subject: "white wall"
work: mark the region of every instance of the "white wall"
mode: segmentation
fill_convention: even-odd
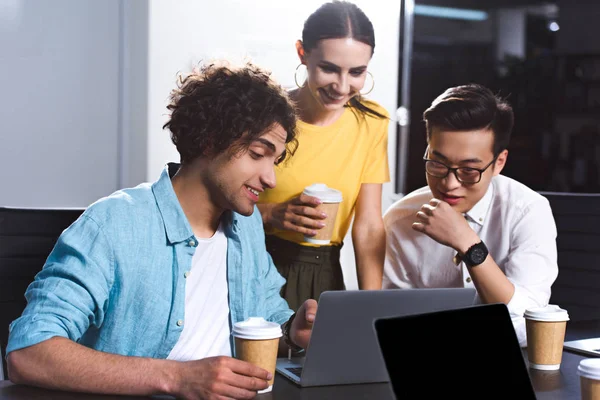
[[[0,5],[0,125],[0,206],[85,206],[100,197],[110,193],[117,188],[118,161],[119,69],[119,0],[1,0]]]
[[[224,0],[216,2],[205,0],[0,0],[0,117],[3,122],[0,132],[0,156],[3,166],[0,170],[0,206],[54,207],[85,206],[117,189],[156,179],[166,162],[179,160],[167,132],[161,128],[166,120],[168,94],[174,88],[178,72],[188,72],[195,62],[212,58],[228,58],[237,63],[246,58],[272,70],[275,78],[287,87],[294,87],[293,74],[298,63],[294,42],[300,38],[304,21],[324,0],[308,0],[302,3],[277,0]],[[375,55],[369,68],[376,80],[375,90],[368,96],[383,104],[394,117],[397,100],[399,18],[400,0],[366,1],[357,2],[374,23],[376,35]],[[348,236],[342,257],[348,288],[357,287],[351,241]],[[393,120],[390,124],[389,151],[392,180],[395,169],[396,125]],[[392,203],[393,185],[384,185],[383,209]]]
[[[225,57],[237,62],[247,58],[264,67],[271,69],[275,77],[283,86],[294,87],[293,73],[299,62],[295,50],[295,41],[300,39],[304,20],[325,1],[307,0],[303,2],[292,2],[277,0],[259,0],[251,2],[236,0],[223,0],[216,2],[209,2],[189,0],[151,0],[149,14],[149,50],[148,169],[147,180],[155,180],[166,161],[178,160],[178,155],[166,131],[161,129],[167,117],[165,108],[169,92],[175,86],[175,79],[178,72],[189,72],[194,63],[209,58]],[[397,105],[398,51],[400,0],[375,1],[357,0],[356,4],[362,8],[374,24],[376,37],[375,53],[369,68],[376,80],[375,88],[369,97],[379,102],[394,116]],[[347,288],[357,287],[351,240],[348,235],[342,254],[342,260]],[[389,147],[390,167],[394,183],[396,136],[396,125],[393,120],[390,124]],[[385,210],[392,202],[393,186],[390,182],[384,186],[383,206]]]

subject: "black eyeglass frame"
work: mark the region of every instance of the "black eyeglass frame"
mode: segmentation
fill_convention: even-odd
[[[482,174],[497,160],[498,156],[495,156],[492,161],[483,168],[465,167],[456,167],[452,168],[443,163],[439,161],[427,158],[429,147],[427,147],[424,154],[423,159],[425,162],[425,169],[426,173],[433,177],[441,179],[445,178],[452,172],[460,183],[467,184],[476,184],[480,182],[482,177]],[[472,182],[466,182],[461,179],[458,175],[457,170],[466,168],[479,172],[479,177],[476,181]],[[432,162],[443,166],[448,170],[443,176],[439,176],[431,174],[427,169],[427,162]]]

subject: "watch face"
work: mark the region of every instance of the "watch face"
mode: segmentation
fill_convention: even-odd
[[[487,256],[487,252],[484,249],[477,247],[472,250],[470,257],[474,265],[476,265],[480,264],[484,261]]]

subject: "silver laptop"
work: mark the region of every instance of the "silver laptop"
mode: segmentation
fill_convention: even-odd
[[[600,357],[600,338],[591,338],[587,339],[577,340],[564,342],[564,349],[587,355],[593,357]]]
[[[474,288],[454,288],[452,289],[405,289],[362,291],[335,291],[325,292],[320,296],[318,309],[309,346],[304,357],[291,359],[283,358],[277,360],[277,371],[300,386],[316,386],[363,383],[388,382],[386,369],[373,328],[373,321],[380,318],[411,315],[466,307],[474,303],[476,292]]]

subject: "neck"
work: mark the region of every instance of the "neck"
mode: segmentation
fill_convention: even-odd
[[[345,110],[343,107],[338,110],[325,110],[322,105],[316,101],[306,85],[301,88],[297,89],[290,93],[291,97],[296,103],[298,109],[299,119],[312,125],[323,126],[331,125],[339,119]]]
[[[186,217],[191,226],[196,237],[201,238],[208,238],[212,237],[218,228],[222,216],[225,210],[218,207],[209,189],[205,184],[202,175],[203,168],[200,168],[200,161],[196,161],[189,165],[183,165],[172,179],[172,184],[176,195]]]

